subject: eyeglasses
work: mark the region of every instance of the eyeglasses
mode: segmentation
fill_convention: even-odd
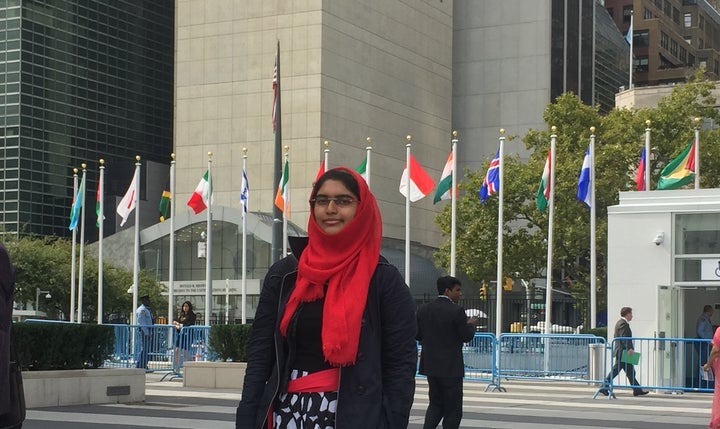
[[[318,196],[308,201],[312,204],[319,205],[317,206],[325,207],[329,205],[331,201],[334,202],[337,207],[348,207],[355,203],[356,199],[350,196],[346,195],[343,195],[335,197]]]

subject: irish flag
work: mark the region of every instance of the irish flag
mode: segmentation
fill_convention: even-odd
[[[551,188],[550,180],[551,168],[552,153],[553,152],[549,151],[547,156],[546,161],[543,172],[536,198],[536,202],[538,210],[542,211],[547,208],[548,202],[550,196]]]
[[[410,180],[408,181],[408,169],[406,165],[401,178],[399,189],[399,192],[412,202],[415,202],[421,199],[431,192],[435,185],[434,181],[416,160],[412,154],[410,154]],[[409,198],[408,195],[408,182],[410,183]]]
[[[277,207],[283,212],[285,216],[288,216],[290,211],[289,190],[288,186],[289,176],[289,163],[286,158],[281,178],[278,187],[274,202]]]
[[[451,192],[453,177],[453,152],[451,151],[448,158],[444,168],[439,182],[437,188],[434,198],[433,205],[442,200],[446,200],[451,199]],[[455,196],[458,196],[458,191],[459,190],[455,189]]]
[[[206,171],[187,203],[193,210],[195,214],[202,212],[210,206],[211,202],[210,200],[212,191],[210,181],[209,172]]]
[[[661,172],[661,176],[658,182],[657,189],[663,190],[670,189],[676,189],[685,185],[694,180],[695,166],[695,146],[694,141],[691,141],[683,151],[678,156],[665,166]]]

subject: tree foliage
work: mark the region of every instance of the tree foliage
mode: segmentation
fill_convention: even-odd
[[[50,319],[69,319],[71,295],[70,289],[71,275],[72,245],[70,241],[54,237],[41,237],[25,236],[19,238],[6,234],[6,246],[16,270],[16,287],[15,300],[27,309],[30,305],[35,306],[37,289],[50,292],[51,298],[46,300],[46,293],[40,293],[38,302],[40,311],[44,311]],[[120,315],[131,321],[132,307],[132,295],[126,292],[133,282],[132,272],[105,262],[103,266],[103,317],[106,321],[110,314]],[[87,254],[84,259],[83,294],[83,321],[97,321],[98,277],[98,259]],[[139,281],[139,295],[149,295],[156,309],[167,309],[167,298],[160,295],[162,286],[148,273],[141,271]],[[79,247],[76,251],[76,261],[79,261]],[[76,306],[78,301],[76,294]]]
[[[555,204],[553,238],[553,287],[562,287],[582,297],[589,296],[590,274],[590,219],[588,207],[576,198],[578,178],[591,133],[591,127],[595,127],[595,174],[597,281],[599,303],[604,302],[607,274],[607,208],[619,203],[619,192],[635,190],[634,176],[645,141],[646,120],[650,120],[652,151],[655,155],[650,163],[653,190],[656,185],[661,169],[682,150],[693,137],[696,117],[704,118],[705,124],[715,122],[718,117],[712,92],[714,83],[703,78],[701,69],[686,83],[674,87],[672,93],[655,107],[635,110],[615,109],[603,116],[598,110],[584,104],[572,93],[563,94],[546,108],[543,116],[549,130],[529,130],[522,139],[530,154],[529,159],[523,161],[515,154],[504,158],[503,251],[503,275],[524,279],[545,278],[547,256],[548,211],[537,211],[535,199],[551,139],[551,126],[557,127],[556,136]],[[480,171],[466,171],[459,185],[462,195],[457,201],[456,264],[471,280],[479,282],[496,279],[498,220],[498,197],[493,195],[482,205],[477,194],[489,163]],[[720,181],[719,130],[701,130],[701,187],[717,187]],[[450,237],[451,211],[449,203],[435,219],[443,232]],[[450,266],[450,239],[436,253],[437,262],[446,269]]]

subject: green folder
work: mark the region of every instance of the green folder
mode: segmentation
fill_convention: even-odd
[[[621,362],[630,364],[634,365],[638,365],[640,360],[641,354],[638,352],[633,352],[631,355],[627,350],[623,350],[621,357]]]

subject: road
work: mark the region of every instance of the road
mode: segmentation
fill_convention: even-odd
[[[532,427],[536,429],[596,429],[600,428],[647,429],[698,429],[707,427],[713,395],[706,393],[690,393],[675,395],[653,392],[645,397],[633,397],[630,389],[616,389],[617,400],[604,397],[592,398],[594,390],[586,384],[553,382],[508,381],[503,384],[507,392],[485,392],[485,383],[465,381],[463,428],[509,428]],[[179,381],[160,381],[158,376],[149,373],[146,389],[146,401],[142,403],[58,407],[29,410],[23,429],[81,429],[119,428],[129,429],[158,428],[233,429],[235,408],[240,396],[238,392],[225,389],[185,389]],[[427,383],[419,377],[409,428],[421,429],[427,401]]]

